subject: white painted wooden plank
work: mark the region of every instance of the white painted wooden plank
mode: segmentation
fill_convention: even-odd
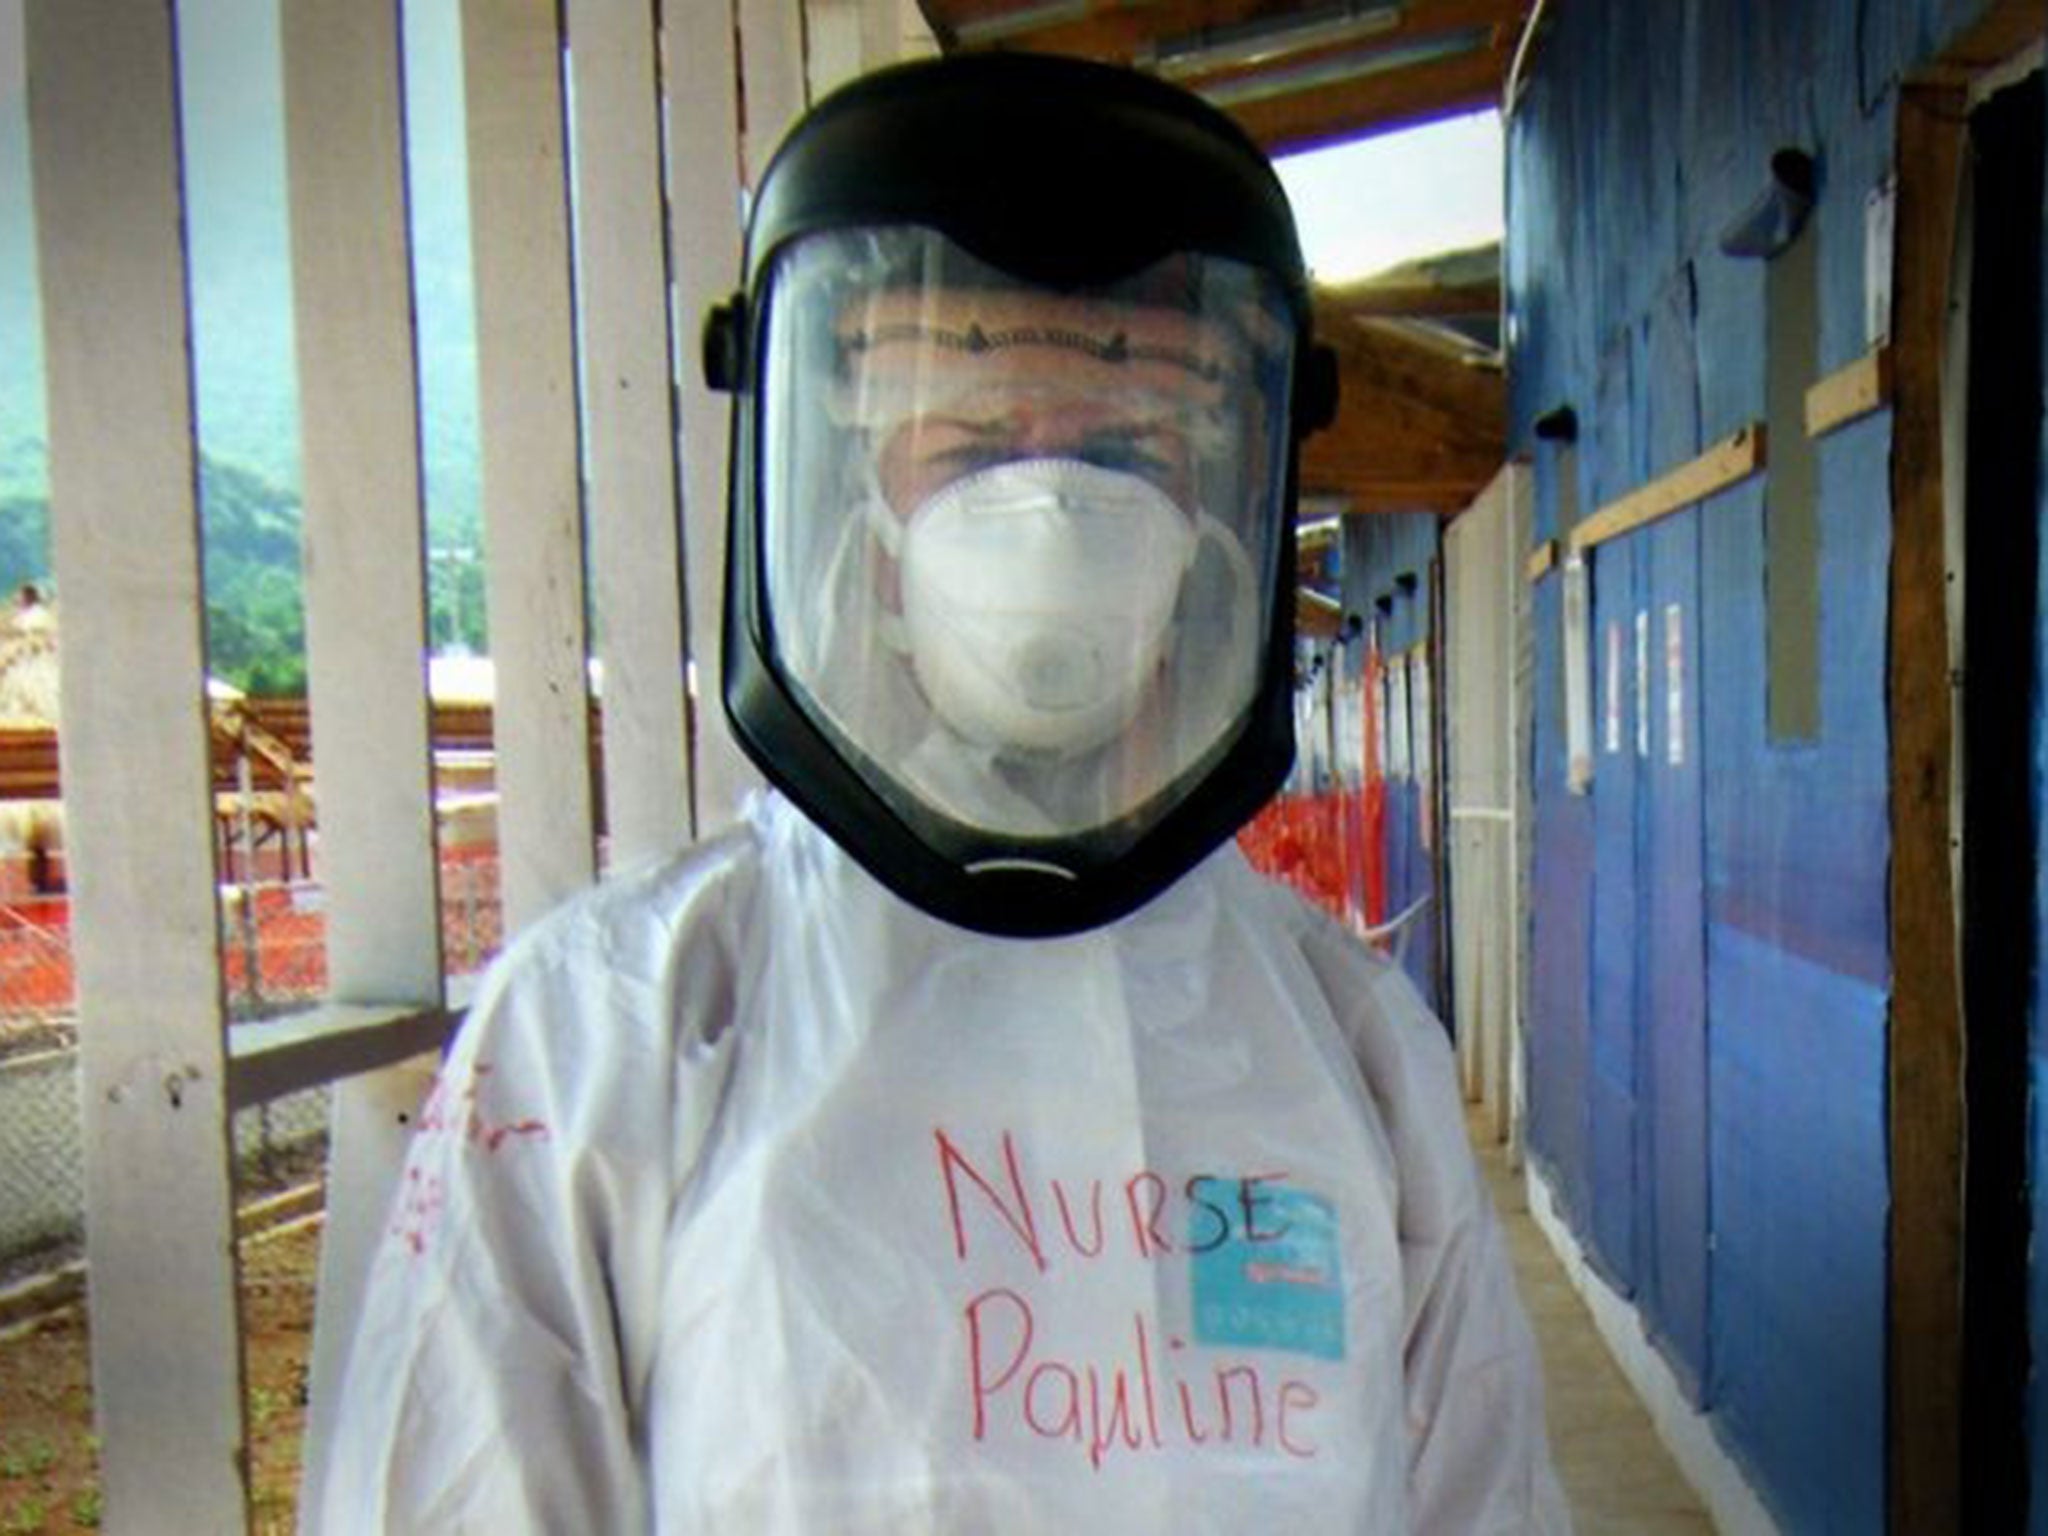
[[[879,56],[871,60],[867,52],[870,30],[879,18],[872,0],[805,0],[806,71],[809,99],[816,101],[841,84],[881,62]]]
[[[502,893],[508,935],[594,877],[594,800],[588,753],[588,693],[584,566],[560,35],[555,0],[463,0],[463,42],[477,325],[479,400],[490,641],[496,672],[495,719]]]
[[[54,564],[65,602],[62,743],[81,1044],[93,1361],[104,1531],[123,1533],[240,1530],[246,1521],[245,1451],[202,630],[190,345],[171,9],[160,0],[72,0],[30,7],[26,31],[34,193],[45,329]]]
[[[826,93],[858,75],[888,66],[909,57],[936,52],[936,45],[913,0],[805,0],[806,66],[810,99],[814,103]]]
[[[608,0],[568,0],[573,78],[577,230],[591,558],[602,681],[607,857],[615,867],[674,848],[690,836],[690,801],[682,556],[656,49],[653,7]]]
[[[1523,1008],[1519,983],[1527,909],[1521,903],[1517,871],[1521,811],[1517,783],[1524,771],[1517,747],[1523,683],[1516,661],[1518,643],[1515,626],[1516,607],[1530,600],[1514,566],[1533,503],[1533,472],[1526,462],[1511,462],[1504,470],[1506,506],[1501,529],[1493,597],[1503,623],[1493,659],[1502,676],[1496,723],[1503,759],[1498,770],[1497,787],[1506,816],[1495,866],[1504,928],[1498,939],[1497,970],[1503,1017],[1482,1071],[1488,1125],[1497,1143],[1517,1145],[1517,1069],[1522,1047]]]
[[[876,52],[871,45],[870,59],[876,63],[891,62],[935,56],[940,52],[938,43],[916,0],[868,0],[869,8],[876,18],[872,26],[887,27],[885,51]]]
[[[1514,589],[1523,582],[1513,543],[1517,476],[1527,473],[1510,464],[1453,523],[1444,536],[1449,600],[1446,695],[1449,706],[1449,774],[1452,865],[1451,949],[1455,979],[1453,1002],[1462,1086],[1468,1099],[1482,1105],[1489,1134],[1500,1140],[1508,1131],[1507,1065],[1513,1026],[1513,939],[1517,919],[1513,886]]]
[[[806,107],[806,74],[804,38],[804,0],[736,0],[744,84],[743,160],[748,186],[757,186],[780,140]]]
[[[1780,1530],[1739,1466],[1723,1446],[1711,1416],[1696,1409],[1669,1362],[1650,1341],[1635,1305],[1614,1291],[1591,1264],[1560,1211],[1561,1201],[1533,1162],[1523,1170],[1529,1212],[1592,1317],[1607,1350],[1648,1413],[1654,1427],[1685,1480],[1709,1511],[1715,1531],[1724,1536],[1780,1536]]]
[[[685,497],[685,545],[690,653],[695,689],[693,708],[695,832],[702,837],[731,822],[745,793],[761,781],[734,741],[722,704],[720,678],[730,398],[705,387],[698,364],[697,338],[709,306],[729,296],[739,280],[741,251],[737,63],[731,16],[723,5],[668,6],[664,16],[667,97],[672,149],[669,157],[671,241],[682,368],[679,389]]]
[[[336,1082],[330,1118],[327,1210],[310,1366],[306,1499],[315,1501],[365,1275],[406,1149],[408,1118],[431,1074],[432,1059],[405,1061],[441,1043],[441,953],[430,730],[424,662],[428,643],[417,377],[407,219],[397,6],[348,0],[294,0],[281,12],[301,419],[309,687],[318,789],[330,993],[338,1003],[412,1005],[382,1029],[299,1034],[299,1048],[237,1055],[237,1086],[271,1088],[315,1065]]]
[[[330,1083],[347,1076],[400,1064],[424,1053],[437,1053],[453,1033],[461,1015],[438,1005],[365,1005],[328,1002],[268,1019],[239,1022],[229,1026],[228,1096],[231,1108],[238,1109]]]
[[[442,962],[437,911],[430,727],[424,660],[428,645],[417,376],[406,213],[396,5],[349,0],[291,0],[282,15],[303,477],[307,644],[331,994],[345,1002],[431,1002],[439,999]]]

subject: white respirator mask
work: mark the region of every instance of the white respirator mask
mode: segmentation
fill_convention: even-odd
[[[1164,491],[1138,475],[1070,459],[1042,458],[1001,464],[957,479],[917,507],[903,526],[898,547],[904,637],[918,681],[937,715],[965,739],[986,747],[1059,755],[1085,752],[1114,738],[1135,716],[1160,670],[1183,577],[1196,550],[1193,522]]]

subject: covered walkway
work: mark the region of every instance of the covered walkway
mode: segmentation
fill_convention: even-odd
[[[1510,1169],[1505,1149],[1494,1143],[1474,1115],[1469,1124],[1481,1168],[1503,1222],[1523,1299],[1538,1337],[1544,1368],[1547,1416],[1554,1457],[1573,1512],[1577,1536],[1709,1536],[1716,1528],[1657,1434],[1646,1409],[1614,1362],[1587,1308],[1530,1213],[1522,1172]]]

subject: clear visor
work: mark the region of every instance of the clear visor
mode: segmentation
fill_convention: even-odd
[[[1178,256],[1108,288],[1056,293],[1023,285],[927,230],[898,228],[813,235],[779,256],[768,287],[759,444],[762,571],[774,664],[812,719],[896,812],[935,848],[1087,842],[1090,858],[1112,857],[1168,811],[1242,731],[1262,673],[1279,543],[1293,329],[1278,283],[1258,270],[1226,260]]]

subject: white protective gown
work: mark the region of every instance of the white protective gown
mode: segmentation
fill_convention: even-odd
[[[1569,1530],[1545,1445],[1536,1359],[1493,1214],[1465,1143],[1447,1040],[1406,979],[1226,848],[1138,913],[1100,931],[1047,942],[987,938],[944,925],[891,896],[779,798],[762,796],[743,826],[667,865],[575,900],[515,943],[485,985],[426,1108],[371,1283],[308,1531],[814,1536],[1242,1536],[1252,1533],[1554,1533]]]

